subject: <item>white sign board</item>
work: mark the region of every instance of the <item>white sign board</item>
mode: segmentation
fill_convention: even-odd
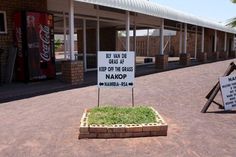
[[[224,106],[225,110],[231,110],[235,108],[236,108],[236,75],[229,75],[231,76],[224,77],[220,77],[220,81],[221,91],[223,99]]]
[[[97,83],[99,88],[133,88],[134,86],[134,81],[135,61],[135,54],[134,52],[116,51],[99,51],[98,54],[98,81]]]

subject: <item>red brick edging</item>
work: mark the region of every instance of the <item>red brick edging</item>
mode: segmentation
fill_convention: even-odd
[[[128,124],[126,125],[122,124],[118,124],[109,126],[103,125],[88,125],[88,121],[89,111],[85,110],[81,119],[80,124],[79,135],[79,139],[90,138],[124,138],[137,137],[158,136],[167,136],[168,125],[167,124],[155,109],[151,108],[155,113],[157,122],[156,123],[140,124]]]

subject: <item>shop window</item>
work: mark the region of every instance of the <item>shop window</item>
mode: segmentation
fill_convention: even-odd
[[[0,11],[0,34],[4,34],[7,33],[7,27],[6,12],[4,11]]]

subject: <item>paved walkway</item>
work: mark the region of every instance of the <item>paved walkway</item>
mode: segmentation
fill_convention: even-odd
[[[169,125],[168,137],[162,137],[135,138],[127,139],[102,139],[78,140],[79,122],[84,109],[96,106],[97,100],[97,91],[96,86],[92,86],[64,91],[0,104],[0,156],[5,157],[95,157],[151,157],[162,156],[172,157],[176,156],[183,157],[215,157],[217,156],[232,157],[236,155],[236,112],[227,113],[215,112],[220,110],[215,106],[210,106],[211,113],[204,114],[200,113],[205,101],[204,97],[217,80],[217,78],[223,74],[229,64],[232,60],[224,61],[159,73],[136,78],[135,99],[135,104],[151,105],[160,112]],[[102,104],[131,105],[131,90],[113,90],[103,89],[101,92],[101,100]],[[219,96],[216,99],[221,100]]]
[[[78,85],[72,85],[65,83],[61,81],[61,75],[57,76],[58,77],[54,80],[47,80],[36,82],[23,83],[21,82],[15,82],[11,84],[4,84],[0,86],[0,103],[14,101],[12,100],[17,100],[25,98],[28,98],[36,96],[45,94],[49,94],[55,92],[63,91],[71,89],[89,86],[98,84],[97,83],[97,71],[96,71],[85,72],[84,79],[85,80],[82,84]],[[156,69],[155,65],[153,64],[148,64],[146,65],[140,65],[136,67],[136,76],[142,76],[160,72],[164,71],[162,70]],[[169,62],[168,69],[166,70],[171,70],[181,68],[185,67],[179,64],[179,62]],[[200,64],[200,63],[195,60],[192,60],[190,66],[194,66]]]

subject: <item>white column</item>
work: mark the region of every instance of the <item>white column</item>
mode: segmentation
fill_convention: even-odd
[[[126,19],[126,51],[130,51],[130,33],[129,35],[130,29],[130,12],[128,11],[126,11],[126,16],[127,14]]]
[[[136,52],[136,22],[134,22],[134,26],[133,35],[133,51]]]
[[[161,19],[161,23],[160,32],[160,55],[164,55],[164,48],[163,50],[164,46],[164,19]]]
[[[235,51],[235,34],[233,34],[233,51]]]
[[[63,22],[64,36],[64,59],[68,58],[66,57],[67,51],[67,33],[66,20],[65,12],[63,12]]]
[[[84,69],[85,73],[87,70],[87,44],[86,39],[87,41],[86,34],[86,19],[83,19],[83,55]]]
[[[233,33],[232,43],[231,50],[231,51],[235,51],[235,37]]]
[[[204,53],[204,52],[205,44],[204,46],[205,42],[204,44],[205,36],[205,29],[206,28],[202,27],[202,34],[201,47],[201,52]]]
[[[101,18],[97,17],[97,40],[96,38],[97,42],[97,52],[100,51],[100,19]]]
[[[179,54],[183,53],[182,50],[182,43],[183,45],[182,40],[182,22],[180,25],[180,41],[179,45],[180,43],[179,48]]]
[[[185,23],[184,26],[184,54],[188,53],[187,52],[187,23]]]
[[[149,34],[149,29],[147,29],[147,56],[149,56],[149,45],[150,41]]]
[[[197,57],[197,51],[198,37],[198,27],[196,25],[195,38],[195,60]]]
[[[74,49],[74,0],[70,0],[69,3],[69,30],[70,46],[70,60],[75,60]]]
[[[214,46],[214,52],[218,51],[217,50],[217,30],[215,30],[215,34],[214,37],[215,35]]]
[[[225,32],[224,43],[224,52],[228,51],[227,50],[227,32]]]

